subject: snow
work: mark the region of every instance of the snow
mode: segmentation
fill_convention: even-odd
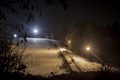
[[[25,54],[29,55],[25,58],[24,62],[25,61],[27,63],[27,67],[26,72],[31,74],[34,75],[49,76],[51,72],[53,72],[57,75],[65,73],[67,73],[65,69],[61,68],[60,67],[64,64],[63,59],[58,56],[60,56],[61,48],[63,48],[60,42],[61,41],[56,40],[41,38],[27,38],[27,43],[25,45]],[[72,55],[73,60],[74,58],[74,62],[71,62],[71,60],[70,55],[65,52],[62,51],[62,53],[64,56],[64,57],[69,64],[71,68],[73,71],[77,71],[77,72],[79,71],[77,67],[78,67],[84,71],[90,71],[94,70],[93,71],[97,70],[97,68],[100,64],[92,62],[87,61],[86,59],[79,56],[77,56],[73,54]]]
[[[57,42],[58,44],[58,41],[49,39],[41,38],[27,38],[26,49],[25,53],[29,54],[28,55],[28,57],[26,57],[25,62],[27,63],[28,69],[27,67],[26,72],[29,72],[30,74],[37,75],[47,76],[50,75],[51,72],[58,72],[55,74],[60,74],[65,73],[65,70],[59,68],[62,64],[62,60],[63,59],[59,58],[59,53],[60,51],[56,45]]]

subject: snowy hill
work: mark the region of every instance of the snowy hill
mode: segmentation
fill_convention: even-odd
[[[27,63],[27,67],[26,72],[31,74],[36,75],[49,76],[51,72],[55,73],[56,74],[61,74],[70,72],[68,70],[68,66],[70,70],[79,72],[80,70],[78,69],[81,69],[81,71],[93,71],[97,70],[98,66],[100,66],[100,64],[92,62],[91,62],[87,60],[86,59],[74,54],[70,51],[71,52],[65,52],[61,51],[61,49],[65,49],[60,41],[51,39],[39,38],[27,38],[27,43],[25,43],[25,48],[26,46],[25,53],[29,56],[25,58],[25,62]],[[75,60],[72,60],[73,58]],[[72,56],[72,59],[71,58]]]

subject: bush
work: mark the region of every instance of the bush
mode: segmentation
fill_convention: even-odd
[[[3,33],[1,30],[0,41],[0,73],[5,72],[24,72],[26,67],[25,63],[23,61],[23,53],[21,53],[18,49],[12,48],[13,43],[12,42],[12,38],[10,38],[9,34],[8,34],[3,31]]]

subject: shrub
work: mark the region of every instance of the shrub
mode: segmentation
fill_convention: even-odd
[[[12,42],[12,38],[10,38],[9,34],[4,32],[4,31],[1,30],[0,37],[0,72],[24,72],[26,67],[25,63],[23,61],[24,56],[23,55],[24,51],[22,54],[18,49],[12,47],[13,43]]]

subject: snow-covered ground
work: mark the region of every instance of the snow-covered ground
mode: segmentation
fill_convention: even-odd
[[[26,48],[25,53],[28,55],[25,59],[26,64],[27,63],[28,68],[26,69],[26,73],[27,72],[34,75],[39,75],[46,76],[50,75],[51,72],[57,72],[54,74],[59,74],[66,73],[66,70],[62,68],[59,68],[63,65],[64,61],[63,59],[59,57],[60,55],[60,51],[61,51],[60,49],[62,48],[60,42],[56,40],[47,39],[43,38],[27,38],[27,43],[25,45]],[[69,64],[69,65],[73,71],[79,71],[78,68],[82,69],[82,71],[84,71],[89,70],[87,71],[97,70],[97,68],[100,64],[95,63],[87,61],[87,60],[79,56],[73,55],[72,56],[73,60],[74,58],[74,62],[75,63],[71,62],[71,60],[70,56],[66,53],[65,52],[61,54],[65,55],[64,56],[64,57]]]
[[[51,72],[56,72],[56,74],[62,74],[64,72],[65,74],[65,70],[58,68],[62,65],[62,61],[60,57],[59,59],[59,54],[60,50],[57,48],[56,43],[58,41],[48,39],[40,38],[27,38],[27,42],[25,46],[26,48],[25,52],[28,56],[26,57],[25,62],[27,63],[28,69],[27,67],[26,72],[29,72],[30,74],[37,75],[47,76],[50,75]]]

